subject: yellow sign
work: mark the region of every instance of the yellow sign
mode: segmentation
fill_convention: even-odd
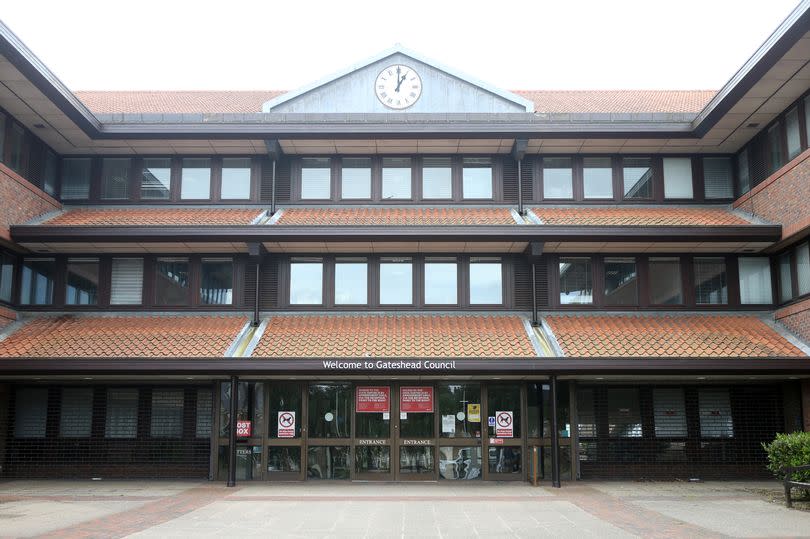
[[[473,404],[471,403],[467,405],[467,418],[469,422],[480,422],[480,404]]]

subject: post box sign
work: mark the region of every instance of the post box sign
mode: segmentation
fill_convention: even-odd
[[[236,433],[237,437],[246,438],[251,436],[252,432],[252,422],[249,420],[238,420],[236,426]]]
[[[361,386],[356,388],[356,413],[390,413],[390,387],[386,386]]]
[[[496,421],[495,430],[496,437],[501,438],[512,438],[514,430],[513,427],[513,421],[514,417],[512,411],[496,411],[495,416]]]
[[[278,438],[295,438],[296,422],[295,411],[278,411],[277,428]]]
[[[434,400],[433,387],[427,386],[428,387],[420,386],[400,387],[400,413],[432,413],[434,410]]]

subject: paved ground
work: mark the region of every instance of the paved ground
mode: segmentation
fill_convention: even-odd
[[[574,537],[810,537],[810,512],[789,510],[762,495],[767,490],[779,491],[779,485],[771,482],[757,483],[718,482],[694,484],[689,483],[583,482],[565,485],[562,489],[498,483],[450,484],[347,484],[325,483],[287,484],[245,483],[231,490],[218,483],[115,481],[92,482],[34,481],[0,482],[0,537],[46,537],[57,538],[126,537],[149,538],[226,537],[237,539],[244,537]]]

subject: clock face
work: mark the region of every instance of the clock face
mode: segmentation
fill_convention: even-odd
[[[422,80],[414,69],[402,64],[394,64],[384,69],[377,77],[375,83],[375,94],[382,104],[391,109],[400,110],[410,107],[418,100],[422,92]]]

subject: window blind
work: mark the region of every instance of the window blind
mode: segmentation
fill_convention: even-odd
[[[135,438],[137,434],[137,425],[138,389],[110,389],[107,393],[107,403],[105,427],[105,437],[110,438]]]
[[[703,158],[704,182],[704,190],[705,198],[710,199],[716,199],[733,198],[732,175],[731,158]]]
[[[699,412],[701,437],[708,438],[731,438],[734,434],[733,424],[729,394],[728,390],[701,390],[699,393]]]
[[[14,433],[15,438],[44,438],[46,434],[46,427],[48,392],[47,388],[20,388],[16,393]]]
[[[691,158],[664,158],[663,161],[665,198],[670,199],[688,199],[693,198],[692,171],[691,162]]]
[[[677,388],[660,388],[653,390],[654,423],[655,427],[655,436],[660,438],[673,437],[687,437],[687,431],[684,394],[683,389]]]
[[[182,425],[184,402],[184,392],[180,389],[175,390],[154,390],[152,393],[152,403],[150,437],[171,438],[180,438],[182,435]]]
[[[136,305],[142,303],[143,271],[143,259],[139,258],[113,258],[112,263],[111,290],[111,296],[110,303],[114,305]]]
[[[772,293],[770,263],[769,259],[765,257],[742,257],[738,259],[740,291],[740,299],[742,304],[769,304],[773,302]]]
[[[64,158],[62,162],[61,199],[89,199],[91,160],[87,158]]]
[[[85,438],[91,436],[93,388],[63,388],[61,395],[60,420],[60,437],[68,437]]]

